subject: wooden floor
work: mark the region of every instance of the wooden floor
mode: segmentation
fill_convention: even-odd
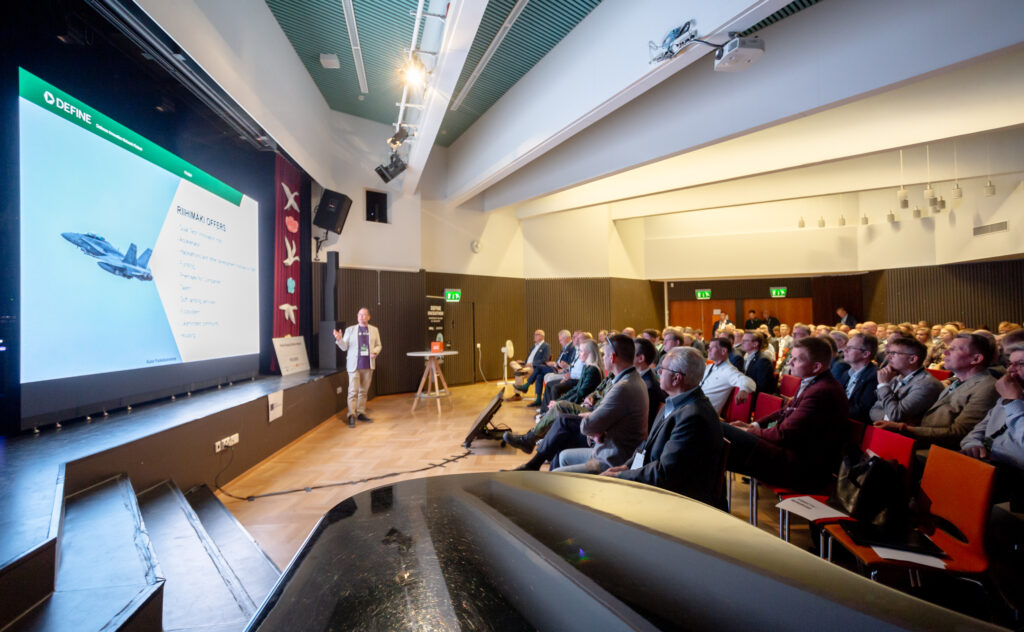
[[[354,481],[391,473],[417,469],[465,453],[462,443],[476,417],[499,388],[484,383],[453,388],[451,401],[443,401],[440,415],[433,401],[418,405],[415,413],[410,412],[412,397],[411,393],[374,398],[367,408],[373,424],[358,423],[356,428],[349,428],[343,418],[332,417],[237,478],[223,485],[226,492],[241,497]],[[471,455],[440,468],[373,481],[260,498],[253,501],[235,500],[218,491],[220,498],[282,570],[287,565],[317,521],[331,507],[355,493],[407,479],[456,473],[485,472],[512,468],[524,462],[529,456],[510,447],[501,448],[499,442],[479,439],[471,447]],[[525,400],[505,402],[494,418],[493,423],[510,427],[519,434],[532,427],[535,410],[526,406]],[[778,516],[774,499],[762,488],[758,510],[760,528],[778,534]],[[748,487],[737,479],[733,486],[733,514],[740,520],[748,520]],[[810,543],[806,523],[794,518],[791,542],[806,550]]]

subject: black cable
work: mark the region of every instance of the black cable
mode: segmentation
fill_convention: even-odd
[[[716,44],[700,39],[694,38],[688,41],[692,42],[696,42],[704,44],[712,47],[718,49],[724,48],[725,44]]]
[[[365,483],[403,475],[422,472],[441,467],[458,461],[473,453],[468,448],[463,454],[447,457],[439,463],[432,463],[421,468],[406,471],[394,472],[379,475],[356,480],[352,480],[278,491],[244,497],[235,496],[222,488],[218,483],[219,476],[230,466],[235,447],[231,446],[231,458],[228,463],[215,477],[214,481],[216,489],[225,495],[233,499],[251,502],[259,498],[277,496],[301,492],[310,492],[314,490]]]

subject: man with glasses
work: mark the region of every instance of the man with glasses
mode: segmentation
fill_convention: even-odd
[[[606,469],[602,474],[658,487],[722,508],[725,503],[716,494],[723,442],[722,429],[715,411],[699,386],[704,373],[705,360],[697,349],[683,347],[669,351],[659,368],[659,386],[669,396],[653,423],[647,438],[625,464]]]
[[[900,431],[927,445],[934,444],[954,450],[958,450],[961,441],[987,413],[997,401],[996,380],[986,370],[995,354],[995,346],[987,336],[972,334],[958,334],[945,352],[945,367],[954,373],[955,378],[926,412],[922,418],[919,426],[909,426],[899,422],[885,421],[876,422],[875,425],[886,429]]]
[[[888,364],[877,371],[877,400],[870,410],[869,417],[875,426],[897,431],[901,426],[917,426],[921,418],[943,391],[943,385],[924,368],[923,361],[927,354],[926,347],[913,338],[894,338],[887,346]]]
[[[1024,470],[1024,344],[1019,344],[1007,349],[1010,356],[1009,370],[1005,376],[996,381],[995,387],[1000,397],[998,402],[962,441],[960,445],[961,452],[970,456],[981,459],[987,459],[996,464]]]
[[[870,422],[870,412],[877,399],[877,368],[873,361],[877,347],[877,339],[869,334],[857,334],[850,338],[844,349],[845,366],[836,377],[845,391],[850,405],[849,413],[850,417],[866,424]]]

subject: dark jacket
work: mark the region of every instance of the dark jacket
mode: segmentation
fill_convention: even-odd
[[[642,376],[648,392],[648,428],[652,424],[658,412],[666,397],[666,393],[661,390],[658,377],[652,366],[651,370],[644,372]]]
[[[849,415],[851,419],[855,419],[866,424],[872,424],[869,414],[877,399],[877,366],[872,363],[866,366],[859,376],[853,391],[848,397],[849,405]],[[845,391],[850,379],[850,365],[845,363],[845,367],[836,378]]]
[[[534,367],[538,367],[546,365],[551,358],[551,353],[549,344],[545,341],[540,343],[540,347],[534,357],[531,365]],[[532,352],[534,346],[530,346],[530,351]],[[527,354],[527,359],[529,356],[529,351]]]
[[[723,441],[722,426],[713,407],[699,387],[682,397],[669,415],[664,415],[664,408],[656,417],[648,437],[639,447],[637,452],[644,452],[644,465],[637,469],[628,469],[618,474],[617,478],[648,484],[690,497],[708,504],[719,505],[716,493]]]
[[[580,430],[582,434],[600,437],[594,446],[593,457],[601,463],[602,469],[622,464],[631,457],[637,447],[647,435],[647,413],[648,409],[647,390],[643,380],[631,366],[618,376],[600,403],[589,416],[582,420]]]
[[[602,371],[595,366],[591,365],[585,365],[580,378],[572,389],[558,399],[582,405],[583,400],[596,389],[601,382],[602,378]]]
[[[751,404],[756,406],[756,394],[763,393],[775,394],[776,390],[776,380],[774,374],[774,366],[769,358],[758,352],[756,356],[751,362],[745,373],[750,378],[756,383],[756,392]],[[743,365],[741,361],[740,370]]]

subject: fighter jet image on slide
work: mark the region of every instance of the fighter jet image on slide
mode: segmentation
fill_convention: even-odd
[[[65,232],[60,235],[79,248],[83,253],[99,260],[96,264],[104,270],[112,274],[128,279],[134,278],[143,281],[152,281],[152,274],[147,265],[153,250],[147,248],[138,258],[136,244],[131,243],[128,252],[124,255],[101,236],[91,233],[79,233]]]

